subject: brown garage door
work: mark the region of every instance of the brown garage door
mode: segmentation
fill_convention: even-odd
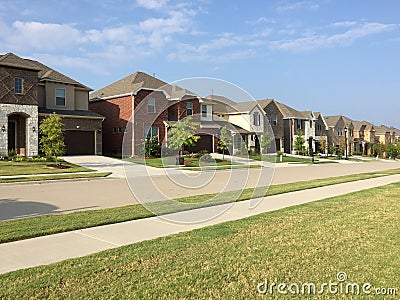
[[[66,155],[90,155],[94,154],[95,150],[94,131],[79,131],[67,130],[65,133]]]
[[[214,152],[213,151],[213,136],[209,135],[200,134],[200,138],[196,144],[197,145],[195,145],[191,147],[185,147],[185,150],[195,153],[199,152],[203,150],[207,150],[210,153]]]

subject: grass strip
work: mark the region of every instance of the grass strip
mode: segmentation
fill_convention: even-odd
[[[373,299],[377,288],[395,288],[399,293],[400,261],[400,225],[398,218],[400,211],[400,182],[385,186],[287,208],[235,221],[228,222],[187,232],[116,248],[80,258],[66,260],[55,264],[11,272],[0,276],[0,296],[5,299],[112,299],[116,298],[124,299],[255,299],[262,296],[269,299],[315,298],[320,299]],[[344,291],[347,283],[359,283],[361,292],[363,284],[371,283],[371,295],[338,292],[330,294],[327,285],[321,294],[291,294],[288,290],[288,285],[295,282],[301,288],[303,283],[313,283],[317,286],[316,291],[320,291],[323,284],[338,283],[337,272],[345,272],[348,278],[344,283]],[[257,291],[257,285],[267,279],[269,285],[276,283],[272,294],[260,295]],[[278,283],[286,283],[287,295],[277,292]],[[395,299],[395,296],[386,295],[378,298]]]
[[[0,183],[13,183],[26,182],[47,181],[52,180],[73,179],[77,179],[94,178],[105,177],[109,176],[112,172],[102,172],[100,173],[95,173],[73,174],[54,175],[32,176],[25,176],[10,178],[0,178]]]
[[[97,210],[82,211],[66,214],[49,215],[15,220],[4,221],[0,222],[0,243],[4,243],[19,240],[52,234],[86,228],[150,217],[155,215],[146,209],[142,204],[136,204],[127,206]],[[191,209],[232,202],[232,197],[237,198],[238,191],[220,193],[219,196],[215,199],[216,194],[207,194],[151,203],[150,209],[161,214],[166,214]],[[396,174],[400,174],[400,169],[391,169],[393,170],[350,175],[290,183],[288,184],[272,185],[264,195],[269,196],[314,188],[336,184]],[[259,191],[264,192],[266,188],[259,188],[255,192],[254,188],[245,189],[239,194],[237,201],[249,200],[256,195],[260,196]],[[176,202],[181,202],[189,204],[183,208],[181,204]]]
[[[88,172],[93,171],[93,170],[63,161],[61,162],[63,166],[68,167],[64,169],[52,168],[48,168],[47,166],[55,163],[50,162],[42,161],[0,161],[0,176],[28,175],[44,174],[65,173]]]

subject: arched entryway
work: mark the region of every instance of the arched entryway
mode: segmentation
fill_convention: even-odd
[[[24,156],[27,155],[27,120],[29,117],[29,115],[22,113],[13,113],[8,116],[8,128],[7,132],[8,136],[8,151],[15,150],[16,154]]]

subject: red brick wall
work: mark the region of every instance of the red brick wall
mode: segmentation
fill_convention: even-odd
[[[164,142],[166,129],[164,121],[168,121],[168,114],[175,114],[179,120],[186,117],[186,106],[189,101],[193,103],[193,107],[194,121],[198,122],[200,113],[200,104],[197,98],[187,97],[180,101],[174,101],[168,100],[162,92],[156,92],[145,90],[141,90],[133,97],[134,109],[134,115],[131,121],[132,111],[132,96],[121,97],[108,100],[89,102],[89,109],[105,117],[102,134],[103,144],[103,153],[106,155],[120,156],[122,152],[124,132],[124,128],[128,126],[128,130],[133,123],[134,133],[133,139],[134,149],[134,155],[139,154],[145,138],[144,133],[146,127],[158,127],[160,142]],[[155,113],[148,113],[147,99],[151,97],[155,99]],[[116,128],[116,133],[112,130]],[[119,128],[122,128],[121,132],[119,132]]]
[[[93,102],[89,102],[89,109],[105,117],[102,130],[103,150],[103,155],[112,155],[119,156],[122,152],[122,144],[125,126],[126,128],[131,117],[132,111],[132,96],[126,96],[108,100]],[[113,128],[117,129],[115,133],[113,132]]]

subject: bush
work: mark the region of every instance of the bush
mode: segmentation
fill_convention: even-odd
[[[202,150],[200,151],[194,155],[195,158],[199,158],[209,153],[207,150]]]
[[[145,157],[155,157],[160,156],[161,152],[161,145],[159,141],[157,136],[155,136],[145,140],[144,147],[144,151]]]
[[[277,157],[279,157],[284,154],[283,153],[282,151],[277,151],[276,153]]]
[[[199,160],[206,162],[213,162],[214,159],[213,158],[210,154],[205,154],[199,158],[201,159]]]
[[[12,160],[13,158],[14,160],[14,158],[17,154],[15,150],[13,149],[11,150],[9,150],[8,153],[8,158]]]

